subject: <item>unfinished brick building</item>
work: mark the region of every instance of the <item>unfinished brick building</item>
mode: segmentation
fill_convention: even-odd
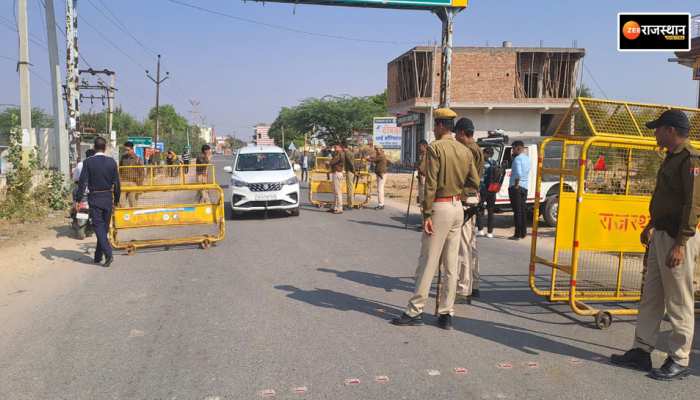
[[[478,135],[485,135],[488,130],[502,129],[512,136],[523,135],[546,135],[552,132],[575,96],[581,65],[586,50],[579,48],[528,48],[512,47],[509,42],[504,42],[503,47],[453,47],[453,57],[451,87],[451,106],[459,115],[469,117],[474,121]],[[390,112],[397,115],[403,134],[402,161],[415,161],[416,143],[422,139],[432,140],[432,109],[439,105],[440,62],[441,56],[439,48],[429,47],[415,47],[388,64],[388,104]]]

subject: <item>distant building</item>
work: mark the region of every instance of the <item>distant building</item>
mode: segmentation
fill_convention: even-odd
[[[577,82],[585,49],[579,48],[534,48],[512,47],[510,42],[504,42],[502,47],[454,47],[451,80],[451,108],[461,117],[468,117],[474,121],[477,136],[485,136],[489,130],[504,129],[509,136],[528,135],[551,135],[576,94]],[[434,47],[415,47],[388,64],[387,94],[389,111],[397,116],[397,124],[402,128],[402,162],[415,162],[418,141],[425,139],[429,141],[433,139],[432,112],[439,104],[441,50]]]
[[[268,134],[270,129],[270,125],[264,124],[257,124],[254,128],[253,143],[260,146],[264,145],[268,145],[272,146],[276,145],[274,139],[269,137]]]
[[[700,14],[693,16],[691,27],[691,50],[687,52],[676,52],[675,54],[677,58],[674,61],[681,65],[692,68],[692,79],[697,80],[697,107],[700,108]]]

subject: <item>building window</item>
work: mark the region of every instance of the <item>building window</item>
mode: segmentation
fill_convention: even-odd
[[[538,88],[538,81],[539,73],[523,73],[523,88],[525,92],[525,97],[530,98],[535,98],[539,97]]]

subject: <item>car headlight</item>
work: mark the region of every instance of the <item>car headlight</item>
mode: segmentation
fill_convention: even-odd
[[[298,183],[299,181],[297,177],[295,176],[294,176],[285,181],[284,182],[285,185],[293,185]]]
[[[231,184],[235,187],[247,187],[248,185],[246,182],[235,178],[232,178],[231,180]]]

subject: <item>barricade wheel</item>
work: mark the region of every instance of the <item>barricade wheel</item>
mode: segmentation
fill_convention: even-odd
[[[203,249],[207,249],[209,248],[211,244],[209,240],[207,239],[206,239],[201,242],[200,243],[200,248]]]
[[[134,255],[135,251],[135,247],[134,246],[130,246],[126,249],[128,257]]]
[[[612,323],[612,316],[609,312],[605,311],[599,311],[595,316],[595,323],[597,328],[603,330],[609,328]]]

